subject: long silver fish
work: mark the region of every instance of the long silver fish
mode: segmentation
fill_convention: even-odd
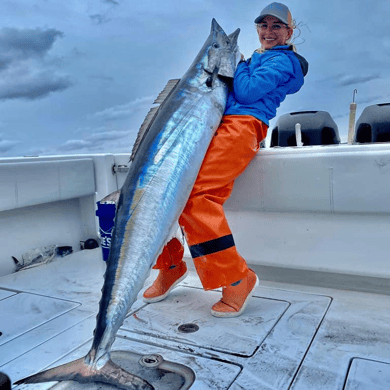
[[[175,85],[159,108],[153,112],[154,119],[148,129],[142,128],[133,149],[131,166],[121,191],[117,209],[113,234],[92,347],[85,357],[69,363],[20,380],[15,384],[68,380],[83,382],[102,382],[114,385],[121,389],[154,389],[149,383],[117,366],[110,358],[110,350],[116,334],[149,274],[151,268],[168,239],[188,199],[207,149],[222,117],[227,99],[229,78],[233,77],[239,52],[237,44],[239,28],[228,37],[213,18],[210,35],[189,69]]]

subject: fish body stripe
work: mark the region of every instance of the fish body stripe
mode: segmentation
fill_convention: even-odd
[[[234,240],[231,234],[222,237],[194,245],[189,247],[192,258],[195,258],[208,255],[214,253],[227,249],[231,247],[235,246]]]

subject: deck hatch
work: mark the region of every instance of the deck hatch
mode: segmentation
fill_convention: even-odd
[[[369,389],[382,390],[388,390],[390,381],[390,363],[376,361],[359,358],[353,358],[347,377],[345,386],[343,390],[365,390]]]
[[[238,318],[228,318],[218,319],[211,316],[210,309],[212,305],[220,299],[221,293],[213,291],[205,292],[196,288],[183,287],[172,292],[167,299],[157,304],[147,305],[137,312],[135,316],[131,316],[126,319],[121,329],[127,333],[137,333],[137,338],[149,342],[153,341],[156,345],[161,345],[164,339],[177,344],[187,344],[197,347],[247,357],[251,356],[275,326],[289,306],[289,302],[268,298],[254,297],[246,309],[246,314]],[[184,333],[180,331],[181,324],[190,324],[199,328],[196,332]]]
[[[8,313],[0,316],[0,330],[3,334],[0,338],[0,345],[2,345],[59,316],[79,306],[78,303],[42,296],[25,293],[19,293],[0,301],[0,313]]]
[[[0,301],[16,294],[16,293],[11,291],[0,289]]]

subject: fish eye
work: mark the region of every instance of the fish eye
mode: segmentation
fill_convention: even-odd
[[[218,48],[221,46],[219,44],[215,43],[213,45],[214,48]]]

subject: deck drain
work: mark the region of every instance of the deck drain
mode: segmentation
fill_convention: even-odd
[[[142,357],[139,361],[140,364],[145,367],[149,368],[153,368],[159,366],[164,360],[162,356],[160,355],[155,354],[153,355],[146,355]]]
[[[198,331],[199,330],[199,326],[193,323],[186,323],[188,324],[183,324],[178,327],[178,331],[182,333],[193,333]]]

